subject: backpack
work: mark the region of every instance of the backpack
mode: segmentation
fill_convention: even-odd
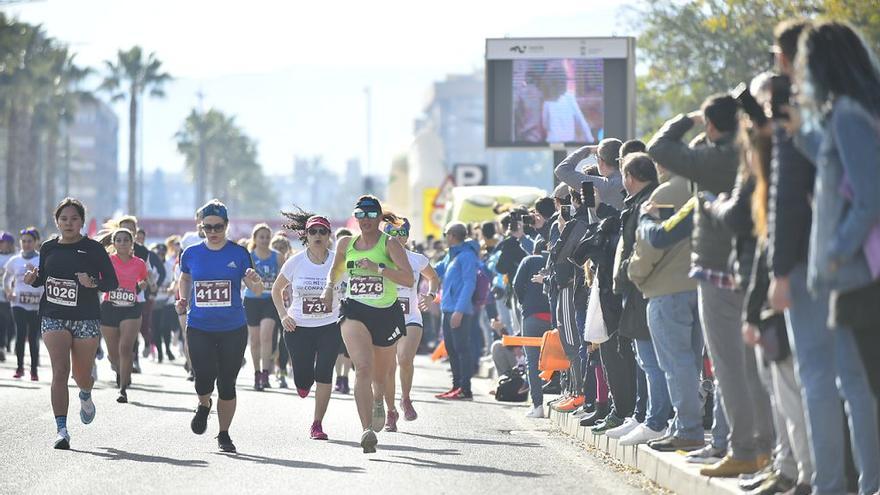
[[[474,306],[481,307],[486,305],[489,300],[489,296],[491,292],[492,278],[491,276],[483,266],[479,266],[478,268],[474,290],[471,301]]]
[[[496,401],[509,402],[525,402],[528,398],[528,390],[520,394],[520,390],[524,388],[525,381],[523,378],[523,371],[519,367],[515,367],[504,374],[498,379],[495,397]]]

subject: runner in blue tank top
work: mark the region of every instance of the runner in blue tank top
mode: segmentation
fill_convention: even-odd
[[[244,290],[244,305],[247,322],[252,361],[254,368],[254,390],[261,391],[266,388],[270,388],[269,377],[274,365],[273,354],[274,335],[279,317],[271,299],[271,288],[280,270],[281,260],[279,253],[270,249],[272,230],[266,223],[254,225],[248,247],[253,265],[262,280],[263,290],[259,295],[249,289]]]

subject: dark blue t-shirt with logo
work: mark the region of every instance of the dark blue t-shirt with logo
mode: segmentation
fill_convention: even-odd
[[[251,257],[246,249],[228,240],[226,245],[221,250],[210,250],[204,242],[187,248],[182,255],[180,263],[181,272],[189,274],[192,278],[192,288],[187,323],[189,327],[211,332],[234,331],[246,325],[246,319],[241,296],[241,285],[247,269],[252,267]]]

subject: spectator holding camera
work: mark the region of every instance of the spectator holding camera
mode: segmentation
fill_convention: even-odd
[[[595,189],[598,203],[599,199],[617,210],[622,210],[624,197],[623,190],[623,178],[620,172],[619,163],[620,150],[623,143],[619,139],[611,138],[605,138],[596,146],[585,146],[572,153],[556,166],[554,173],[558,179],[576,190],[580,190],[582,182],[591,182]],[[588,175],[577,170],[577,165],[595,152],[597,158],[599,175]]]
[[[769,452],[760,451],[756,442],[757,422],[769,416],[769,411],[756,411],[753,404],[739,399],[751,396],[749,384],[758,383],[753,353],[747,353],[740,332],[744,295],[736,289],[735,279],[727,264],[732,245],[731,235],[725,226],[709,215],[698,205],[695,213],[692,240],[692,267],[690,275],[698,281],[698,300],[705,343],[713,362],[716,379],[722,394],[739,400],[722,400],[722,405],[731,429],[730,440],[731,453],[719,462],[703,469],[701,473],[708,476],[734,476],[758,471],[769,462]],[[676,117],[665,123],[648,145],[648,153],[667,170],[693,182],[703,198],[711,198],[723,192],[729,193],[733,187],[739,164],[739,150],[734,138],[738,129],[737,102],[729,95],[715,95],[706,99],[700,110]],[[705,131],[688,145],[682,142],[684,135],[697,123],[705,125]]]

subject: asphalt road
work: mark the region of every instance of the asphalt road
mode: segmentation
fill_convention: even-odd
[[[185,381],[181,362],[160,364],[142,358],[143,374],[134,376],[135,385],[129,391],[129,404],[117,404],[108,361],[99,361],[99,380],[93,394],[97,409],[96,421],[87,426],[80,423],[75,387],[71,379],[71,407],[68,426],[72,439],[70,452],[51,449],[56,430],[49,400],[49,366],[45,348],[39,382],[12,379],[14,368],[10,360],[0,365],[0,493],[249,493],[322,493],[357,490],[381,493],[645,493],[646,485],[642,476],[612,468],[551,428],[548,420],[525,419],[526,406],[500,403],[487,394],[489,380],[477,380],[473,403],[438,401],[432,395],[449,387],[447,368],[419,356],[413,396],[420,417],[414,422],[400,421],[398,433],[380,433],[378,453],[365,456],[359,446],[360,432],[352,396],[334,394],[323,426],[331,440],[314,442],[307,437],[312,418],[313,398],[300,399],[292,390],[251,391],[248,381],[252,376],[249,365],[243,368],[239,382],[239,408],[230,432],[239,454],[221,454],[216,445],[217,421],[213,412],[206,435],[194,435],[188,427],[196,401],[191,382]]]

